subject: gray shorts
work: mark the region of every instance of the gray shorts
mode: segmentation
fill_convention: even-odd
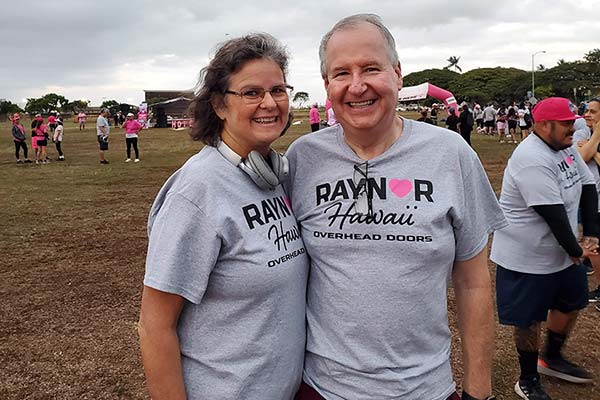
[[[99,148],[101,151],[105,151],[108,150],[108,137],[105,138],[100,135],[98,135],[97,138],[98,138]]]

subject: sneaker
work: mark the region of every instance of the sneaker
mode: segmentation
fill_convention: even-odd
[[[32,160],[28,159],[27,159],[23,162],[26,163],[32,163]]]
[[[48,161],[50,160],[46,159],[44,161],[43,159],[43,164],[47,164],[50,162]]]
[[[40,163],[39,159],[38,161],[37,159],[35,162],[36,165],[39,165]]]
[[[502,144],[506,142],[504,140],[500,140],[500,141],[498,142]]]
[[[538,364],[537,368],[538,372],[550,376],[574,383],[588,383],[592,381],[592,377],[590,373],[575,364],[568,361],[561,356],[550,359],[545,356],[541,356],[538,360]]]
[[[521,379],[517,381],[514,387],[514,391],[520,398],[528,400],[551,400],[551,398],[543,389],[540,380],[540,378],[536,376],[536,377],[529,379]]]
[[[137,158],[133,161],[136,163],[140,162],[140,159],[137,159]]]
[[[131,161],[131,160],[132,159],[128,158],[124,161],[127,163]]]
[[[597,288],[593,290],[588,293],[589,302],[593,303],[600,302],[600,286],[597,287]]]
[[[100,163],[103,164],[109,164],[108,160],[101,160]]]
[[[22,163],[23,161],[19,159],[17,159],[16,162],[18,164]]]

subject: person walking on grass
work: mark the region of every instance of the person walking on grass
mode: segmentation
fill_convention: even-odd
[[[78,121],[79,125],[79,129],[80,131],[85,130],[85,128],[86,120],[87,116],[84,111],[80,111],[77,116]]]
[[[101,164],[109,164],[108,160],[105,159],[105,151],[108,151],[108,141],[110,129],[108,118],[110,112],[107,108],[103,108],[101,112],[97,119],[96,125],[97,133],[97,138],[99,146],[99,156]]]
[[[589,102],[583,116],[585,120],[585,126],[575,132],[573,140],[577,145],[577,149],[586,163],[596,182],[597,193],[600,199],[600,154],[598,151],[600,144],[600,96]],[[593,269],[592,279],[596,283],[596,287],[588,293],[589,302],[595,303],[600,302],[600,257],[591,255],[590,259]],[[598,206],[598,222],[600,225],[600,200]]]
[[[582,258],[597,255],[598,239],[597,213],[598,205],[595,181],[581,156],[573,146],[574,122],[577,118],[575,106],[564,98],[548,98],[539,102],[533,110],[533,135],[529,135],[514,151],[506,166],[503,177],[500,204],[509,222],[508,226],[496,232],[492,241],[491,260],[497,264],[496,282],[498,316],[501,324],[514,326],[514,338],[520,366],[520,376],[513,389],[522,399],[545,400],[551,399],[541,385],[539,373],[578,383],[591,382],[592,377],[586,370],[563,358],[562,348],[575,325],[579,311],[588,305],[586,268],[581,263]],[[541,324],[545,320],[547,331],[547,343],[543,353],[539,355]],[[577,239],[577,214],[581,206],[584,237],[580,243]]]
[[[41,117],[36,118],[35,128],[34,129],[37,147],[36,150],[36,164],[45,164],[49,163],[47,154],[48,134],[47,132],[48,130],[47,126],[44,122],[43,117],[39,116]]]
[[[15,145],[15,155],[17,164],[24,162],[27,163],[31,163],[28,157],[28,148],[26,142],[25,128],[23,126],[20,122],[20,115],[17,113],[15,113],[12,118],[12,133],[13,141]],[[20,151],[21,147],[23,150],[24,159],[23,162],[20,158]]]
[[[64,161],[65,159],[64,155],[62,151],[62,145],[64,130],[62,119],[58,118],[56,120],[57,125],[54,131],[53,137],[53,141],[55,145],[58,155],[57,161]]]
[[[126,148],[127,157],[125,161],[127,163],[131,161],[131,147],[133,146],[135,157],[134,163],[140,162],[139,156],[138,145],[138,132],[142,129],[142,125],[138,121],[134,119],[134,113],[128,113],[125,122],[123,126],[125,130],[126,142]]]
[[[319,130],[320,128],[320,116],[317,103],[314,103],[311,108],[309,112],[309,121],[311,128],[311,132],[315,132]]]

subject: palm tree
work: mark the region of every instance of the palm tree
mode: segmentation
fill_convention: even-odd
[[[462,68],[458,65],[460,58],[461,57],[451,56],[446,60],[450,63],[449,64],[446,68],[448,69],[453,68],[458,71],[461,72],[462,72]]]

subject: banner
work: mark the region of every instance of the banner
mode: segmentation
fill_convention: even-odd
[[[147,103],[143,102],[139,106],[137,119],[144,129],[147,129],[149,124],[148,117],[148,107]]]
[[[398,92],[399,101],[411,101],[423,99],[429,96],[433,97],[441,101],[446,107],[446,111],[449,115],[449,109],[452,108],[455,110],[455,115],[459,115],[459,107],[457,102],[452,93],[444,89],[428,83],[424,83],[416,86],[404,87]]]

